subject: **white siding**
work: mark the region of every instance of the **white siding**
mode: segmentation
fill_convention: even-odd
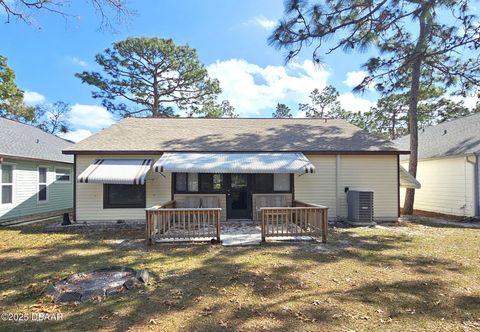
[[[445,214],[461,216],[474,216],[475,212],[474,191],[475,157],[471,155],[469,163],[466,157],[456,157],[419,161],[417,171],[417,179],[421,184],[421,189],[416,190],[414,209]],[[406,190],[402,188],[401,193],[401,204],[403,205]],[[408,162],[402,162],[403,167],[408,168]]]
[[[316,174],[295,175],[295,200],[324,205],[329,207],[329,219],[337,218],[342,219],[347,218],[347,205],[345,187],[349,187],[350,190],[365,190],[374,192],[374,212],[376,220],[387,220],[396,219],[398,215],[398,171],[396,155],[342,155],[338,157],[339,163],[337,168],[337,155],[306,155],[316,167]],[[337,170],[338,168],[338,183],[336,182]],[[337,190],[338,192],[338,208],[337,205]]]
[[[13,204],[4,205],[0,204],[0,220],[8,220],[69,209],[73,208],[73,165],[42,161],[32,161],[9,159],[5,159],[4,163],[14,165]],[[37,170],[38,166],[42,166],[47,167],[47,182],[48,202],[37,202],[38,184],[38,174]],[[55,174],[55,168],[66,168],[70,169],[72,178],[70,183],[61,183],[56,181]]]
[[[145,220],[145,208],[109,209],[103,209],[103,184],[81,183],[77,183],[77,192],[76,197],[77,201],[76,210],[76,217],[77,221],[98,221],[121,220]],[[146,187],[146,206],[149,207],[171,200],[171,175],[156,173],[150,170],[147,176]],[[97,159],[111,159],[116,158],[145,159],[150,158],[157,161],[160,155],[139,156],[131,155],[114,156],[104,155],[77,155],[77,176]]]

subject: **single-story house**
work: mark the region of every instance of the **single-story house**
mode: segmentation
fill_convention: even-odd
[[[416,190],[415,197],[414,209],[418,210],[450,215],[467,217],[480,216],[480,186],[479,182],[480,170],[480,113],[453,120],[423,129],[419,133],[419,145],[418,166],[416,179],[421,183],[421,189]],[[395,142],[402,148],[409,146],[409,136],[404,136]],[[401,165],[408,169],[408,154],[401,158]],[[404,192],[402,188],[401,203],[404,199]]]
[[[399,201],[400,179],[399,156],[410,151],[397,149],[392,142],[374,137],[343,120],[331,119],[257,119],[238,118],[234,119],[176,118],[128,118],[62,151],[66,154],[74,156],[76,184],[74,208],[77,221],[145,220],[145,209],[174,199],[182,207],[217,206],[221,209],[221,219],[257,219],[260,206],[291,206],[293,200],[327,206],[329,219],[345,219],[347,215],[347,192],[353,190],[374,191],[374,216],[376,220],[395,220],[399,215]]]
[[[73,143],[45,132],[35,127],[0,117],[0,224],[12,220],[18,221],[70,212],[73,206],[73,157],[62,154],[62,150],[68,147]]]

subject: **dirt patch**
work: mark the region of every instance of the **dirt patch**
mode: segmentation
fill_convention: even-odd
[[[77,273],[57,283],[50,284],[47,289],[46,294],[54,299],[55,302],[66,303],[82,303],[94,300],[101,300],[111,295],[121,293],[127,290],[140,287],[147,283],[149,278],[147,270],[136,270],[125,267],[109,267],[111,268],[100,269],[85,273]]]

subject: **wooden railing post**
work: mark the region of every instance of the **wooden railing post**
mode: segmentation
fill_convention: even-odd
[[[221,211],[216,211],[216,228],[217,238],[217,242],[220,243],[221,239],[220,240],[220,236],[221,228],[220,230],[221,225],[220,221],[221,215]]]
[[[265,233],[265,210],[261,209],[261,240],[262,242],[266,242]]]
[[[150,211],[146,211],[146,241],[147,245],[152,245],[153,241],[152,240],[152,226],[150,220],[151,220],[150,215]]]
[[[324,209],[323,211],[322,220],[322,242],[325,243],[327,242],[328,228],[328,209]]]

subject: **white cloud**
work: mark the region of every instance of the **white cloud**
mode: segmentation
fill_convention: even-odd
[[[100,106],[94,105],[74,104],[71,109],[68,120],[70,124],[74,127],[78,129],[86,129],[94,131],[97,130],[102,129],[109,126],[115,122],[111,113],[104,108]]]
[[[251,18],[246,23],[245,21],[245,25],[250,26],[259,26],[267,30],[274,28],[277,23],[277,21],[268,19],[262,15]]]
[[[66,59],[73,64],[83,67],[87,67],[88,65],[89,64],[85,61],[80,59],[80,58],[73,56],[67,56]]]
[[[65,133],[62,133],[58,135],[63,138],[74,142],[78,142],[92,135],[92,133],[90,130],[84,129],[79,129]]]
[[[340,102],[342,107],[346,110],[351,112],[355,112],[359,111],[363,113],[367,111],[372,107],[376,105],[376,103],[360,97],[355,95],[351,93],[347,93],[343,94],[340,94],[339,98],[338,98]]]
[[[24,94],[24,102],[26,105],[33,106],[40,104],[44,102],[46,98],[41,94],[37,92],[31,91],[25,91]]]
[[[296,106],[298,103],[307,102],[310,92],[316,88],[320,90],[326,86],[329,73],[325,69],[315,66],[311,60],[306,60],[302,63],[292,63],[286,66],[271,66],[261,67],[241,59],[231,59],[224,61],[219,61],[207,67],[209,74],[219,80],[223,91],[219,99],[228,99],[240,116],[257,115],[264,110],[273,111],[278,102]]]
[[[352,72],[347,72],[347,76],[345,80],[341,82],[343,83],[350,87],[355,87],[360,84],[363,80],[364,78],[368,76],[368,73],[364,71],[350,71]],[[367,89],[373,91],[374,89],[374,85],[375,84],[371,83],[367,86]]]
[[[298,118],[306,118],[306,112],[304,111],[298,111],[297,113],[293,115],[293,117]]]
[[[463,101],[466,108],[472,109],[476,107],[477,102],[479,102],[480,100],[476,95],[474,96],[465,96],[467,97],[459,96],[454,96],[450,95],[446,97],[455,102],[458,102]]]
[[[359,112],[363,113],[370,110],[370,108],[376,105],[376,103],[360,97],[356,96],[351,93],[345,93],[339,95],[338,99],[343,109],[350,112],[356,112],[361,111]],[[297,111],[297,113],[293,113],[295,118],[306,118],[306,111]]]

